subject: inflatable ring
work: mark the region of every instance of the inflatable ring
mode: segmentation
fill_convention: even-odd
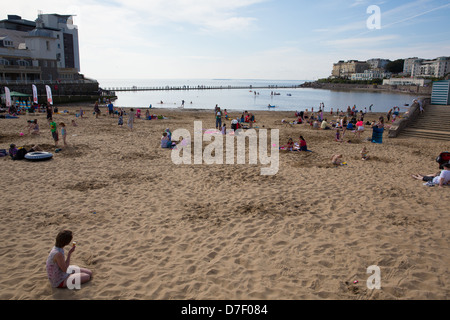
[[[53,154],[48,152],[30,152],[24,155],[25,159],[33,161],[39,161],[48,160],[52,158],[53,156]]]

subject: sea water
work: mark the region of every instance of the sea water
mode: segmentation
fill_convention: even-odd
[[[173,87],[189,87],[191,90],[172,90],[115,92],[119,99],[114,101],[114,106],[129,108],[148,108],[151,104],[152,108],[176,108],[213,110],[216,105],[223,109],[238,111],[276,110],[281,111],[300,111],[313,108],[317,112],[322,102],[325,106],[325,111],[346,110],[348,106],[352,107],[356,104],[357,110],[369,110],[370,105],[373,112],[386,112],[396,106],[400,107],[404,112],[416,97],[409,94],[355,91],[338,91],[322,89],[302,88],[293,88],[305,82],[304,80],[246,80],[224,79],[202,79],[192,80],[182,79],[174,80],[162,79],[158,80],[128,79],[105,79],[99,81],[100,87],[104,89],[122,87],[156,87],[160,88]],[[227,86],[240,86],[251,87],[254,89],[228,89]],[[191,89],[200,87],[221,87],[225,89]],[[270,87],[266,89],[257,89],[257,87]],[[290,88],[277,88],[289,85]],[[268,108],[269,104],[276,108]]]

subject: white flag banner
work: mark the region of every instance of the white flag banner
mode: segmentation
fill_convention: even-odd
[[[46,84],[47,100],[50,105],[53,105],[52,95],[51,88],[47,85]]]
[[[10,91],[8,87],[5,87],[5,97],[6,105],[7,107],[11,107],[12,106],[11,102],[11,98]]]
[[[37,90],[36,86],[33,83],[32,87],[33,95],[33,101],[36,105],[38,103],[38,99]]]

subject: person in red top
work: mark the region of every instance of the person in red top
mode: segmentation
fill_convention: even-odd
[[[300,136],[299,139],[300,139],[299,142],[299,151],[302,151],[313,152],[307,149],[307,144],[303,136]]]

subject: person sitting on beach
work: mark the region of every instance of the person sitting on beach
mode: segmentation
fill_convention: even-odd
[[[35,135],[39,135],[40,133],[39,126],[37,122],[37,119],[35,119],[35,120],[31,122],[29,130],[30,130],[31,134]]]
[[[332,156],[331,161],[332,159],[332,164],[338,166],[343,165],[347,164],[346,163],[342,161],[342,156],[343,158],[342,154],[336,154]]]
[[[354,123],[350,122],[347,124],[347,128],[345,129],[352,131],[354,128],[353,124]]]
[[[318,120],[314,120],[314,122],[312,122],[312,125],[313,129],[319,129],[319,124]]]
[[[231,122],[231,129],[235,131],[237,130],[239,125],[239,121],[237,117],[235,120],[234,118]]]
[[[164,132],[161,138],[161,148],[171,148],[172,146],[172,142],[170,138],[169,137],[167,132]]]
[[[444,170],[441,171],[433,175],[422,175],[418,174],[416,175],[412,175],[413,178],[418,180],[425,181],[427,185],[433,186],[434,185],[439,185],[437,186],[442,187],[445,185],[449,185],[450,183],[450,162],[447,163],[443,165]]]
[[[303,136],[300,136],[299,139],[299,150],[297,151],[302,151],[311,152],[313,151],[308,150],[306,141]]]
[[[363,160],[364,161],[369,159],[368,152],[366,148],[367,147],[363,147],[363,148],[360,152],[361,156],[361,160]]]
[[[328,124],[327,119],[324,119],[321,124],[321,129],[324,130],[328,130],[330,129],[330,125]]]
[[[282,148],[289,151],[293,151],[294,145],[293,139],[291,138],[289,138],[287,144],[281,147],[280,149]]]
[[[384,119],[381,115],[376,123],[372,123],[372,127],[377,127],[381,129],[382,128],[384,128]]]
[[[64,254],[64,247],[71,243],[73,236],[71,230],[63,230],[57,234],[55,244],[48,256],[46,264],[47,275],[51,285],[54,288],[67,288],[67,283],[70,275],[67,271],[71,265],[70,264],[71,255],[72,255],[76,248],[75,242],[69,251],[66,260]],[[85,268],[79,268],[79,274],[80,284],[88,282],[92,276],[92,271]]]
[[[71,122],[73,127],[77,127],[79,125],[74,121],[76,120],[72,120]]]

